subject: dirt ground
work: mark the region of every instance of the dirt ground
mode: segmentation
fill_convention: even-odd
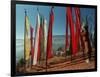
[[[24,67],[20,67],[18,70],[18,72],[25,72],[23,73],[28,72],[26,73],[30,72],[28,73],[39,72],[45,72],[58,71],[73,70],[89,69],[94,69],[95,67],[95,62],[94,58],[89,62],[87,64],[86,60],[85,60],[82,58],[81,57],[74,60],[71,60],[69,56],[69,59],[67,59],[64,57],[58,57],[56,56],[52,58],[53,59],[48,60],[48,64],[46,67],[45,62],[45,61],[41,64],[43,65],[32,65],[31,67],[27,67],[25,71],[25,68]]]

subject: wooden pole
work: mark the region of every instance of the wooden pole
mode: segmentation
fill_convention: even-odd
[[[25,41],[26,29],[26,8],[25,10],[25,22],[24,33],[24,68],[26,71],[26,62],[25,57],[26,59],[25,50]]]

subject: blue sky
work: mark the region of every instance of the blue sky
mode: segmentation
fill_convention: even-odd
[[[46,18],[47,22],[47,28],[48,30],[49,19],[49,15],[51,6],[33,5],[20,4],[16,4],[16,38],[19,39],[23,39],[24,37],[24,28],[25,16],[25,12],[24,14],[25,10],[24,9],[28,10],[27,11],[27,14],[29,19],[29,23],[33,26],[34,30],[36,26],[36,20],[38,11],[37,13],[37,7],[39,8],[39,12]],[[53,31],[53,35],[65,35],[66,21],[66,7],[60,7],[56,6],[55,8],[54,6],[54,20]],[[89,25],[91,29],[92,32],[94,30],[95,20],[95,9],[89,8],[80,8],[81,14],[81,21],[85,20],[86,16],[88,16],[88,19]],[[73,8],[73,16],[75,20],[74,10]],[[35,29],[34,32],[35,34]]]

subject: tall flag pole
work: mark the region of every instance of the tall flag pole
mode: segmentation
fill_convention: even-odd
[[[26,11],[25,9],[25,21],[24,32],[24,64],[25,62],[24,68],[26,71],[26,60],[25,57],[26,59],[25,53],[25,49],[26,45],[25,42],[26,30],[26,14],[27,16]]]
[[[43,43],[43,18],[41,14],[40,16],[40,58],[42,63],[42,61],[44,56]]]
[[[39,41],[39,37],[40,33],[39,35],[40,31],[40,17],[39,12],[38,12],[37,19],[36,28],[35,35],[35,39],[34,48],[34,52],[33,65],[36,65],[40,55],[40,49],[39,46],[40,48]],[[38,9],[36,10],[38,11]]]
[[[40,22],[40,25],[38,29],[39,31],[38,44],[38,51],[37,60],[38,64],[40,64],[40,60],[41,52],[41,31],[42,33],[41,28],[41,18],[39,10],[39,8],[37,8],[38,14],[39,12],[40,20],[39,18]]]
[[[29,22],[28,17],[25,9],[25,22],[24,35],[24,55],[25,65],[25,69],[27,66],[28,63],[29,65],[30,54],[30,50],[29,45],[30,47],[29,42],[28,36],[29,26]]]
[[[86,16],[86,36],[88,44],[88,58],[90,62],[91,58],[91,52],[92,50],[89,38],[89,31],[88,30],[89,26],[88,21]]]
[[[66,12],[66,31],[65,44],[65,57],[67,55],[67,51],[69,47],[68,38],[68,19],[67,10]]]
[[[48,59],[52,57],[53,56],[52,51],[52,29],[54,21],[54,16],[53,9],[54,7],[51,8],[49,23],[48,31],[47,42],[47,49],[46,62],[46,70],[47,68],[47,63]]]
[[[30,39],[31,51],[31,66],[33,63],[34,52],[33,43],[33,32],[34,30],[32,26],[30,26]]]

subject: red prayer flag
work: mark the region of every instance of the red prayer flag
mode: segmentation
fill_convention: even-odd
[[[33,32],[34,28],[33,30],[32,26],[30,26],[30,34],[31,38],[30,36],[31,46],[31,60],[33,61],[34,54],[33,41]]]
[[[40,39],[41,33],[41,28],[39,28],[39,33],[38,44],[38,50],[37,61],[39,61],[40,57],[40,43],[41,37]]]
[[[71,7],[67,7],[68,20],[70,28],[70,34],[72,46],[71,51],[72,49],[72,54],[75,55],[76,51],[75,47],[76,48],[75,36],[74,29],[74,24],[72,14],[72,8]]]
[[[52,28],[54,21],[54,19],[53,8],[51,8],[50,18],[48,31],[47,44],[47,59],[52,57],[53,56],[52,51]]]
[[[78,7],[75,7],[75,11],[76,19],[76,53],[78,51],[79,45],[80,32],[80,27],[81,23],[80,22],[80,12]]]

